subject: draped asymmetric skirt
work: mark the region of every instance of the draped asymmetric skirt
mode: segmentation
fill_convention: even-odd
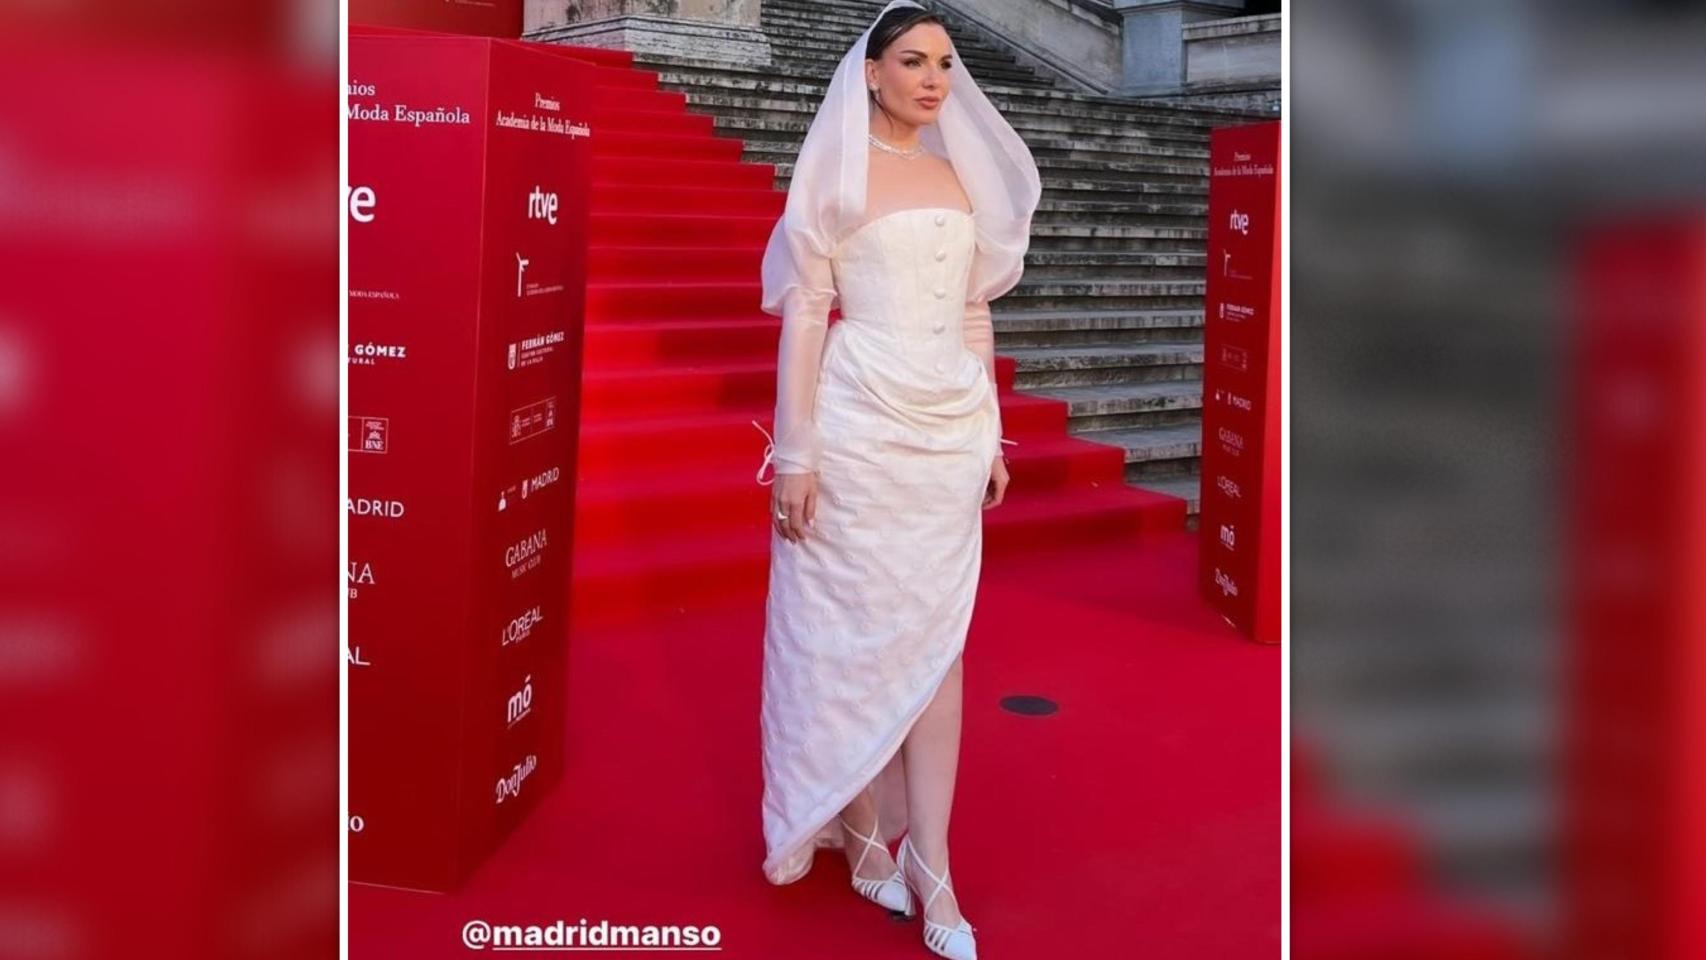
[[[815,849],[843,845],[836,815],[868,786],[874,787],[883,841],[894,841],[907,825],[901,744],[964,648],[981,571],[983,497],[1000,440],[996,392],[978,355],[963,347],[951,361],[914,353],[891,330],[844,318],[827,331],[813,417],[820,446],[816,521],[801,543],[788,543],[772,526],[761,707],[765,875],[774,885],[795,882],[809,871]]]

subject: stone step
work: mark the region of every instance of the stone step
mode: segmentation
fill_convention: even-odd
[[[1031,109],[1045,113],[1052,107],[1087,110],[1105,110],[1180,123],[1194,123],[1209,127],[1273,119],[1267,113],[1207,107],[1165,106],[1142,100],[1084,93],[1080,91],[1043,86],[1013,86],[979,80],[980,89],[997,104],[1004,98],[1032,105]],[[675,90],[681,85],[801,93],[820,101],[827,88],[827,73],[822,77],[804,75],[775,66],[750,66],[683,57],[661,58],[656,54],[636,53],[635,67],[658,73],[661,85]]]
[[[1193,517],[1200,514],[1201,492],[1201,475],[1194,472],[1181,472],[1176,474],[1161,473],[1155,474],[1140,474],[1128,478],[1128,483],[1139,488],[1179,498],[1187,501],[1187,515]]]
[[[1103,430],[1142,430],[1199,423],[1203,409],[1203,380],[1197,367],[1157,367],[1136,369],[1129,379],[1111,380],[1097,384],[1064,384],[1024,388],[1029,394],[1065,402],[1067,428],[1075,435]],[[1175,462],[1147,462],[1139,467],[1128,467],[1128,476],[1161,472],[1178,472],[1192,466]],[[1155,379],[1139,379],[1153,373],[1182,373],[1182,377]],[[1009,349],[996,343],[996,350],[1006,354]]]
[[[1037,133],[1099,139],[1117,139],[1134,136],[1149,142],[1175,142],[1200,148],[1207,142],[1207,129],[1152,122],[1138,118],[1080,118],[1009,110],[1004,115],[1022,136]],[[688,86],[683,89],[694,112],[767,121],[774,129],[796,131],[803,135],[815,115],[820,102],[817,98],[735,91],[710,91]]]
[[[1054,279],[1202,279],[1206,256],[1195,252],[1048,251],[1032,251],[1027,254],[1024,278],[1030,280]]]
[[[845,49],[834,52],[794,49],[781,46],[772,49],[772,65],[781,68],[778,73],[812,79],[827,83],[839,64]],[[1030,68],[1013,65],[982,64],[974,75],[981,87],[986,77],[991,82],[1020,86],[1050,85],[1053,81],[1040,75]]]
[[[1098,125],[1096,129],[1077,130],[1039,129],[1029,126],[1021,119],[1013,123],[1014,129],[1034,151],[1040,146],[1121,153],[1128,144],[1178,148],[1182,157],[1201,154],[1203,141],[1194,137],[1185,138],[1133,128],[1122,129],[1112,125]],[[732,106],[703,110],[713,117],[717,132],[724,135],[759,140],[799,142],[804,138],[812,120],[811,114],[801,111],[750,110]]]
[[[1170,419],[1175,424],[1193,419],[1202,407],[1202,383],[1200,379],[1170,379],[1162,380],[1026,388],[1026,392],[1067,402],[1069,418],[1086,430],[1101,427],[1133,426],[1156,422],[1157,414],[1178,414]],[[1010,350],[998,345],[998,352],[1006,355]],[[1137,419],[1148,415],[1150,420]]]
[[[761,12],[761,25],[767,32],[774,27],[818,27],[829,44],[839,44],[838,50],[844,51],[873,23],[880,8],[844,10],[820,4],[775,6],[767,0]],[[952,11],[938,8],[935,12],[942,20],[956,48],[963,53],[969,48],[990,48],[1000,42],[977,24],[960,17]]]
[[[833,37],[845,51],[874,21],[875,17],[859,11],[839,10],[827,5],[777,6],[766,0],[761,13],[761,26],[767,30],[777,26],[821,26],[824,36]],[[959,30],[949,23],[947,28],[956,47],[963,48],[969,44],[988,44],[985,36],[979,29]],[[949,15],[945,12],[940,12],[945,20]]]
[[[793,67],[783,73],[828,82],[853,38],[849,36],[846,44],[804,46],[786,37],[777,37],[767,30],[772,40],[772,63]],[[962,53],[962,64],[981,85],[985,82],[1015,83],[1022,86],[1038,84],[1053,84],[1052,78],[1043,75],[1030,66],[1021,64],[1011,57],[999,53]]]
[[[1106,182],[1112,187],[1134,182],[1138,184],[1172,182],[1190,184],[1206,184],[1206,164],[1192,158],[1174,159],[1163,156],[1152,157],[1142,156],[1120,161],[1071,159],[1044,155],[1034,157],[1045,185],[1057,181],[1088,182]],[[750,146],[744,156],[749,162],[770,164],[775,167],[779,178],[784,184],[791,175],[797,146],[790,153],[769,142],[761,142]]]
[[[1205,217],[1207,197],[1206,184],[1174,182],[1159,182],[1141,179],[1122,184],[1100,183],[1066,177],[1048,177],[1043,180],[1043,199],[1083,204],[1114,203],[1139,203],[1154,200],[1175,200],[1188,201],[1204,205]]]
[[[1146,290],[1138,285],[1146,282],[1136,281],[1131,283],[1129,295],[1109,294],[1085,294],[1068,289],[1064,292],[1057,286],[1044,282],[1027,287],[1023,284],[1001,298],[1011,308],[1025,310],[1058,310],[1091,309],[1142,311],[1187,310],[1202,310],[1203,299],[1198,295],[1154,291],[1162,284],[1174,283],[1174,281],[1158,281],[1156,289]]]
[[[1195,159],[1206,152],[1171,144],[1151,144],[1135,142],[1108,144],[1095,148],[1082,148],[1068,141],[1032,136],[1025,138],[1041,171],[1055,167],[1054,160],[1069,160],[1119,163],[1153,157],[1171,161]],[[743,158],[751,162],[778,165],[791,164],[797,153],[802,136],[787,140],[756,138],[746,142]]]
[[[1092,97],[1038,88],[1002,92],[980,83],[990,101],[1006,115],[1019,113],[1177,128],[1184,132],[1204,132],[1229,123],[1243,122],[1244,118],[1221,116],[1205,116],[1164,108],[1149,107],[1134,101],[1108,101]],[[814,112],[826,91],[826,84],[786,75],[758,76],[748,72],[732,73],[693,69],[666,67],[659,81],[668,88],[694,93],[749,96],[763,102],[773,101],[800,102]],[[648,64],[647,69],[660,69],[660,65]]]
[[[1186,226],[1173,223],[1160,224],[1142,223],[1058,223],[1033,221],[1030,249],[1042,251],[1097,251],[1179,249],[1203,250],[1206,242],[1206,228],[1199,226]]]
[[[1201,442],[1201,421],[1194,421],[1161,426],[1079,430],[1072,423],[1073,434],[1087,440],[1121,448],[1126,452],[1127,482],[1139,481],[1143,478],[1167,474],[1170,468],[1174,476],[1196,469],[1200,464]],[[1165,464],[1167,469],[1155,470]]]
[[[837,59],[846,52],[864,28],[829,16],[808,17],[780,10],[774,15],[765,15],[760,27],[772,43],[773,56],[797,50],[808,50],[814,53],[833,54]],[[975,62],[990,62],[1019,66],[1019,60],[1010,52],[976,35],[954,37],[954,45],[961,59],[970,69]],[[846,30],[837,29],[838,25],[848,26]]]
[[[859,15],[863,17],[867,23],[873,22],[887,4],[881,0],[766,0],[765,9],[787,9],[807,11],[828,11]]]
[[[1095,205],[1109,202],[1138,203],[1161,199],[1175,199],[1197,203],[1206,203],[1207,195],[1206,184],[1196,180],[1159,180],[1146,177],[1134,177],[1124,182],[1100,182],[1044,173],[1038,165],[1043,181],[1042,199]],[[777,188],[785,190],[791,181],[791,175],[777,177]]]
[[[1181,341],[1200,338],[1203,320],[1202,310],[1180,310],[1122,311],[1099,309],[1055,310],[1025,310],[1012,307],[1004,300],[997,300],[994,307],[993,320],[998,347],[1097,345],[1119,342],[1134,343],[1158,340]]]
[[[1035,156],[1087,160],[1124,160],[1142,156],[1159,156],[1171,158],[1207,158],[1207,147],[1199,149],[1171,140],[1149,140],[1137,138],[1108,142],[1082,142],[1074,139],[1033,134],[1024,137],[1025,141]]]
[[[1207,216],[1208,206],[1205,199],[1197,200],[1187,196],[1163,196],[1152,199],[1118,201],[1056,199],[1045,196],[1038,202],[1036,219],[1048,222],[1076,222],[1087,217],[1098,220],[1110,218],[1116,222],[1133,222],[1140,217],[1178,217],[1200,222]]]
[[[1064,346],[1012,347],[998,341],[997,350],[1016,362],[1014,385],[1016,389],[1042,392],[1045,388],[1119,383],[1128,384],[1200,379],[1204,345],[1200,341],[1080,344]],[[1196,389],[1200,406],[1200,383]]]

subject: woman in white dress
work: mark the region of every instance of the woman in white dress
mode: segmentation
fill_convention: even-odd
[[[771,237],[763,265],[764,310],[782,316],[774,436],[764,458],[776,471],[762,699],[764,871],[771,883],[788,884],[808,873],[817,847],[843,849],[857,893],[893,911],[923,910],[925,944],[939,955],[967,960],[976,954],[972,928],[960,912],[948,872],[948,829],[960,738],[961,658],[982,565],[982,510],[1001,504],[1006,488],[989,303],[1018,281],[1041,186],[1030,151],[977,88],[936,16],[908,0],[896,0],[844,56],[802,146],[783,215]],[[830,327],[828,313],[838,302],[842,318]],[[896,857],[888,847],[904,834]]]

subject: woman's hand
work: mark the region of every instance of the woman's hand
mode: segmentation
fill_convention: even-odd
[[[988,487],[983,504],[984,509],[992,508],[1000,505],[1003,501],[1005,492],[1010,481],[1006,460],[1004,456],[998,455],[992,464]]]
[[[775,492],[772,502],[771,520],[785,540],[796,543],[803,540],[809,526],[815,519],[815,510],[817,502],[817,475],[813,473],[779,474],[772,488]]]

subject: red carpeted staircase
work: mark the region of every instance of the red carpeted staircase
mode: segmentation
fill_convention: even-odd
[[[588,272],[581,436],[572,605],[578,624],[609,623],[675,601],[736,597],[759,603],[767,571],[769,489],[755,482],[766,439],[751,421],[771,427],[779,320],[758,310],[763,245],[785,203],[770,166],[741,163],[741,141],[712,135],[712,118],[687,112],[683,94],[658,90],[656,73],[634,69],[628,53],[575,48],[600,67]],[[998,383],[1013,478],[1006,503],[985,515],[987,557],[1040,544],[1086,543],[1183,527],[1185,501],[1125,485],[1123,450],[1068,437],[1066,402],[1013,393],[1014,363],[997,355]]]

